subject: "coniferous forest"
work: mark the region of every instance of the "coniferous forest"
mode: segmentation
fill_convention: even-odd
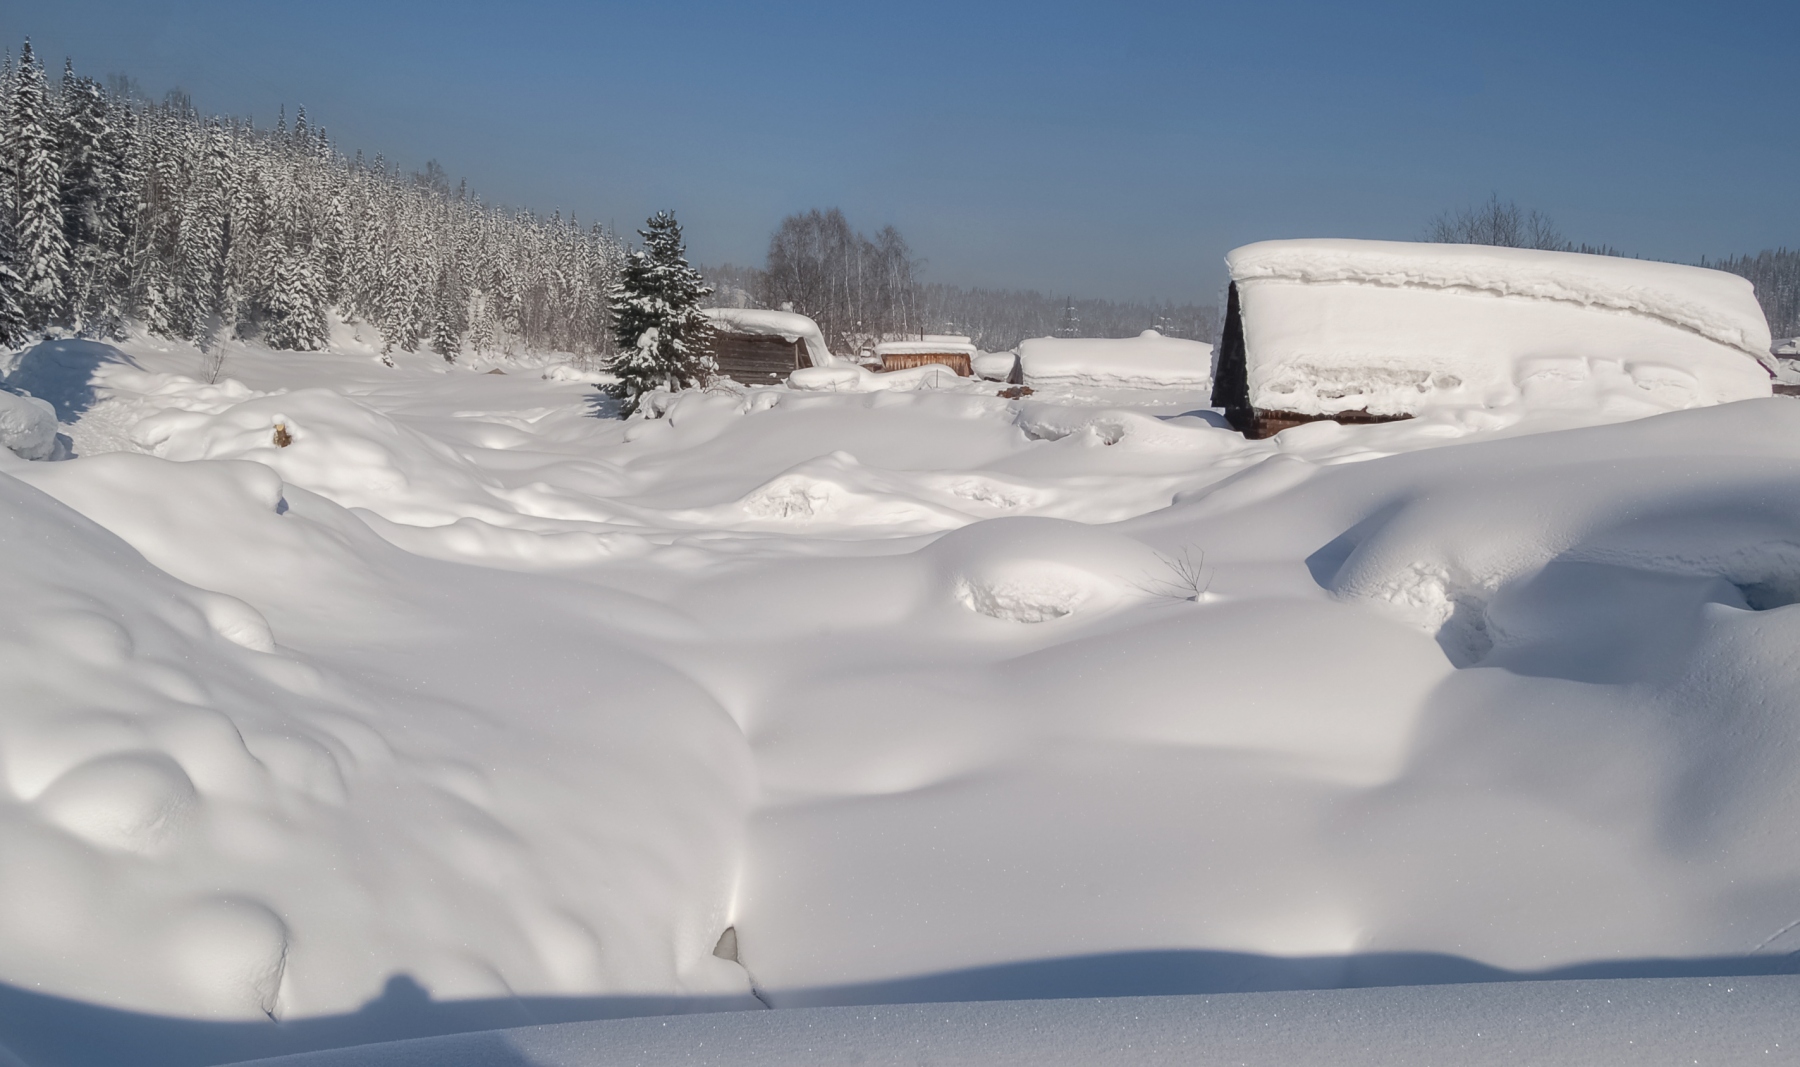
[[[0,70],[0,342],[11,344],[53,328],[91,336],[118,336],[132,321],[165,336],[206,345],[227,337],[260,339],[275,349],[312,350],[326,344],[330,308],[376,326],[387,349],[429,349],[451,359],[466,348],[478,352],[545,349],[594,354],[608,348],[607,294],[619,274],[623,245],[604,228],[501,210],[447,184],[440,167],[407,176],[381,159],[340,155],[322,126],[310,125],[303,109],[265,129],[243,120],[201,116],[179,93],[155,105],[65,69],[55,89],[29,43]]]

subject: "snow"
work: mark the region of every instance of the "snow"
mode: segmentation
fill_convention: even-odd
[[[1767,396],[1774,366],[1766,323],[1749,282],[1735,275],[1696,267],[1602,256],[1496,247],[1341,240],[1266,241],[1234,250],[1226,261],[1239,291],[1253,407],[1318,415],[1362,409],[1374,414],[1410,414],[1439,405],[1503,410],[1514,405],[1650,406],[1668,410]]]
[[[50,459],[56,451],[57,420],[55,407],[47,401],[34,397],[0,390],[0,445],[28,460]]]
[[[1792,1009],[1800,982],[1788,976],[1727,979],[1604,980],[1174,997],[1127,997],[748,1012],[541,1026],[265,1060],[262,1067],[461,1067],[522,1063],[543,1067],[781,1064],[791,1067],[834,1067],[839,1064],[1085,1067],[1096,1064],[1163,1065],[1219,1064],[1283,1067],[1302,1062],[1378,1067],[1451,1063],[1472,1067],[1636,1065],[1648,1062],[1765,1063],[1800,1043]]]
[[[925,334],[918,340],[902,340],[882,342],[874,347],[874,356],[921,354],[927,355],[944,354],[963,354],[974,358],[978,350],[969,337],[962,335],[941,335]]]
[[[730,332],[759,336],[778,336],[791,343],[804,339],[813,366],[821,368],[842,365],[842,361],[832,355],[816,322],[809,317],[795,312],[742,308],[712,308],[701,311],[716,327]]]
[[[972,359],[972,368],[976,376],[992,381],[1004,381],[1010,376],[1018,358],[1017,351],[995,352],[978,351]]]
[[[1134,389],[1175,388],[1198,392],[1210,391],[1212,347],[1206,343],[1166,337],[1151,329],[1134,338],[1113,339],[1048,337],[1028,339],[1018,347],[1026,384],[1034,388],[1055,387]]]
[[[685,391],[632,421],[561,365],[449,366],[432,353],[396,353],[393,369],[340,328],[334,351],[296,355],[233,342],[214,381],[201,352],[161,341],[49,342],[9,358],[7,383],[38,381],[75,459],[0,458],[0,1044],[34,1067],[120,1062],[92,1041],[155,1020],[174,1065],[498,1025],[703,1007],[795,1009],[896,1001],[1332,988],[1508,978],[1786,973],[1800,944],[1800,715],[1800,401],[1773,396],[1670,411],[1677,401],[1619,402],[1630,373],[1521,394],[1506,408],[1446,405],[1382,426],[1313,423],[1249,442],[1185,388],[1047,387],[1020,401],[936,367],[880,376],[840,366],[797,371],[782,387]],[[1470,1018],[1429,991],[1368,999],[1374,1020]],[[1692,986],[1631,987],[1640,1027],[1708,997]],[[1643,339],[1644,316],[1530,298]],[[1051,1009],[957,1008],[970,1030]],[[1717,1054],[1765,1032],[1745,1023],[1695,1038]],[[1467,1002],[1503,1015],[1543,982]],[[1068,1048],[1111,1025],[1068,1009]],[[870,1016],[771,1013],[772,1026]],[[737,960],[713,955],[729,926]]]

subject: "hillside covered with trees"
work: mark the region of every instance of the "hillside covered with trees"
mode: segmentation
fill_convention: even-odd
[[[111,337],[136,321],[156,333],[205,345],[225,337],[258,338],[278,349],[310,350],[325,344],[329,308],[376,325],[389,349],[427,346],[451,360],[464,348],[504,352],[516,347],[599,353],[608,345],[606,300],[621,263],[622,245],[611,232],[567,219],[503,211],[450,186],[439,166],[406,176],[380,158],[344,157],[302,111],[264,130],[245,120],[201,116],[180,93],[154,104],[65,69],[55,91],[27,42],[18,63],[0,70],[0,340],[10,344],[48,329]]]

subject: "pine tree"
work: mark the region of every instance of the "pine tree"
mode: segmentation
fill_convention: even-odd
[[[31,328],[40,331],[60,319],[65,309],[69,250],[64,228],[60,194],[61,177],[51,106],[43,73],[27,41],[23,49],[14,92],[10,135],[15,150],[18,179],[14,253],[22,291],[21,307]]]
[[[700,302],[714,291],[687,262],[681,229],[672,212],[659,212],[648,220],[647,228],[638,232],[645,245],[627,255],[617,288],[611,292],[612,330],[619,348],[607,366],[617,380],[606,387],[607,394],[623,401],[624,415],[636,412],[644,394],[657,390],[675,391],[704,383],[717,370],[712,357],[712,328],[700,311]]]

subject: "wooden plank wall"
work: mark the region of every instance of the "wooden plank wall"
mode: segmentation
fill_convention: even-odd
[[[811,365],[804,339],[790,342],[778,336],[728,334],[721,332],[714,337],[714,356],[720,376],[730,378],[744,385],[773,384],[784,380],[793,370]]]
[[[961,377],[972,377],[972,369],[970,357],[965,353],[891,353],[882,356],[882,372],[894,371],[932,364],[938,364],[950,367]]]

